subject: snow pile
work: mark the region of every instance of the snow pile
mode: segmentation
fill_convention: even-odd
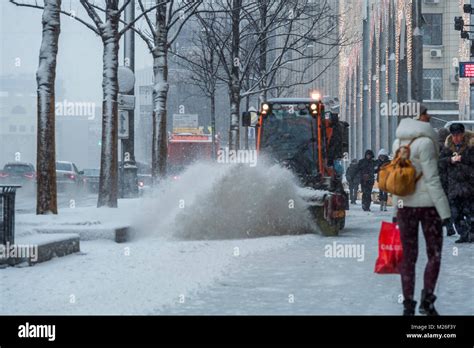
[[[267,165],[259,161],[257,168],[246,165],[225,165],[200,163],[191,167],[176,181],[169,181],[162,184],[163,189],[156,192],[154,197],[144,204],[140,220],[135,225],[140,233],[152,232],[154,235],[194,240],[207,239],[251,238],[273,235],[300,234],[314,231],[305,201],[301,198],[300,189],[297,185],[297,180],[290,171],[275,165]]]

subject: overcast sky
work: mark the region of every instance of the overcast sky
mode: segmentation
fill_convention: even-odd
[[[57,67],[57,79],[62,81],[66,93],[65,98],[69,101],[83,101],[100,103],[102,96],[101,84],[102,80],[102,41],[92,31],[73,19],[66,16],[61,16],[61,34],[59,40],[59,47]],[[41,33],[42,27],[41,22],[42,10],[26,8],[10,4],[8,0],[0,0],[0,75],[31,74],[33,84],[38,63],[38,55],[41,42]],[[136,69],[152,65],[151,55],[137,36],[136,41]],[[63,9],[68,11],[73,9],[79,17],[88,19],[80,4],[79,0],[63,0]],[[21,64],[18,68],[15,64],[19,57]],[[123,61],[123,53],[120,52],[120,65]],[[37,2],[42,4],[42,0]]]

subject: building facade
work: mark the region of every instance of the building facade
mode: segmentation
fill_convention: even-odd
[[[413,103],[411,74],[413,64],[412,19],[412,5],[414,0],[344,0],[340,2],[341,29],[346,36],[356,38],[355,43],[343,48],[339,63],[340,71],[339,95],[342,101],[342,116],[351,125],[351,158],[361,158],[365,149],[369,148],[376,152],[382,148],[389,150],[394,139],[396,127],[401,118],[415,115],[400,113],[387,115],[385,107],[397,104],[400,109]],[[459,78],[459,61],[469,61],[469,42],[460,38],[459,32],[454,30],[454,17],[462,15],[465,1],[435,0],[422,0],[423,66],[422,98],[432,116],[432,126],[440,129],[448,120],[469,119],[469,80]],[[469,24],[469,18],[465,14],[465,22]],[[365,32],[363,23],[367,23]]]

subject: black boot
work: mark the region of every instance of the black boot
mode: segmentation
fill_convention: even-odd
[[[439,316],[439,315],[434,306],[434,303],[436,299],[436,296],[432,293],[428,293],[424,290],[422,290],[421,299],[419,309],[420,314],[423,314],[429,316]]]
[[[404,300],[403,303],[404,307],[403,316],[414,316],[415,314],[415,310],[417,302],[412,300]]]

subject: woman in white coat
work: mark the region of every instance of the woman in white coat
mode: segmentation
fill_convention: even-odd
[[[393,145],[393,154],[402,145],[408,145],[412,140],[410,158],[417,171],[417,175],[422,174],[416,186],[416,190],[413,194],[402,197],[394,197],[395,216],[394,221],[398,222],[403,250],[403,258],[401,268],[401,279],[404,298],[404,315],[414,315],[416,306],[414,299],[415,277],[415,269],[418,253],[418,230],[420,222],[426,242],[428,260],[424,274],[424,287],[422,291],[419,310],[421,314],[432,315],[438,315],[434,305],[436,298],[434,292],[440,269],[443,237],[442,232],[443,223],[449,222],[450,210],[447,198],[442,187],[438,171],[438,163],[439,151],[437,134],[429,124],[430,117],[427,108],[422,106],[420,115],[414,119],[403,119],[398,126],[396,133],[397,138]]]

